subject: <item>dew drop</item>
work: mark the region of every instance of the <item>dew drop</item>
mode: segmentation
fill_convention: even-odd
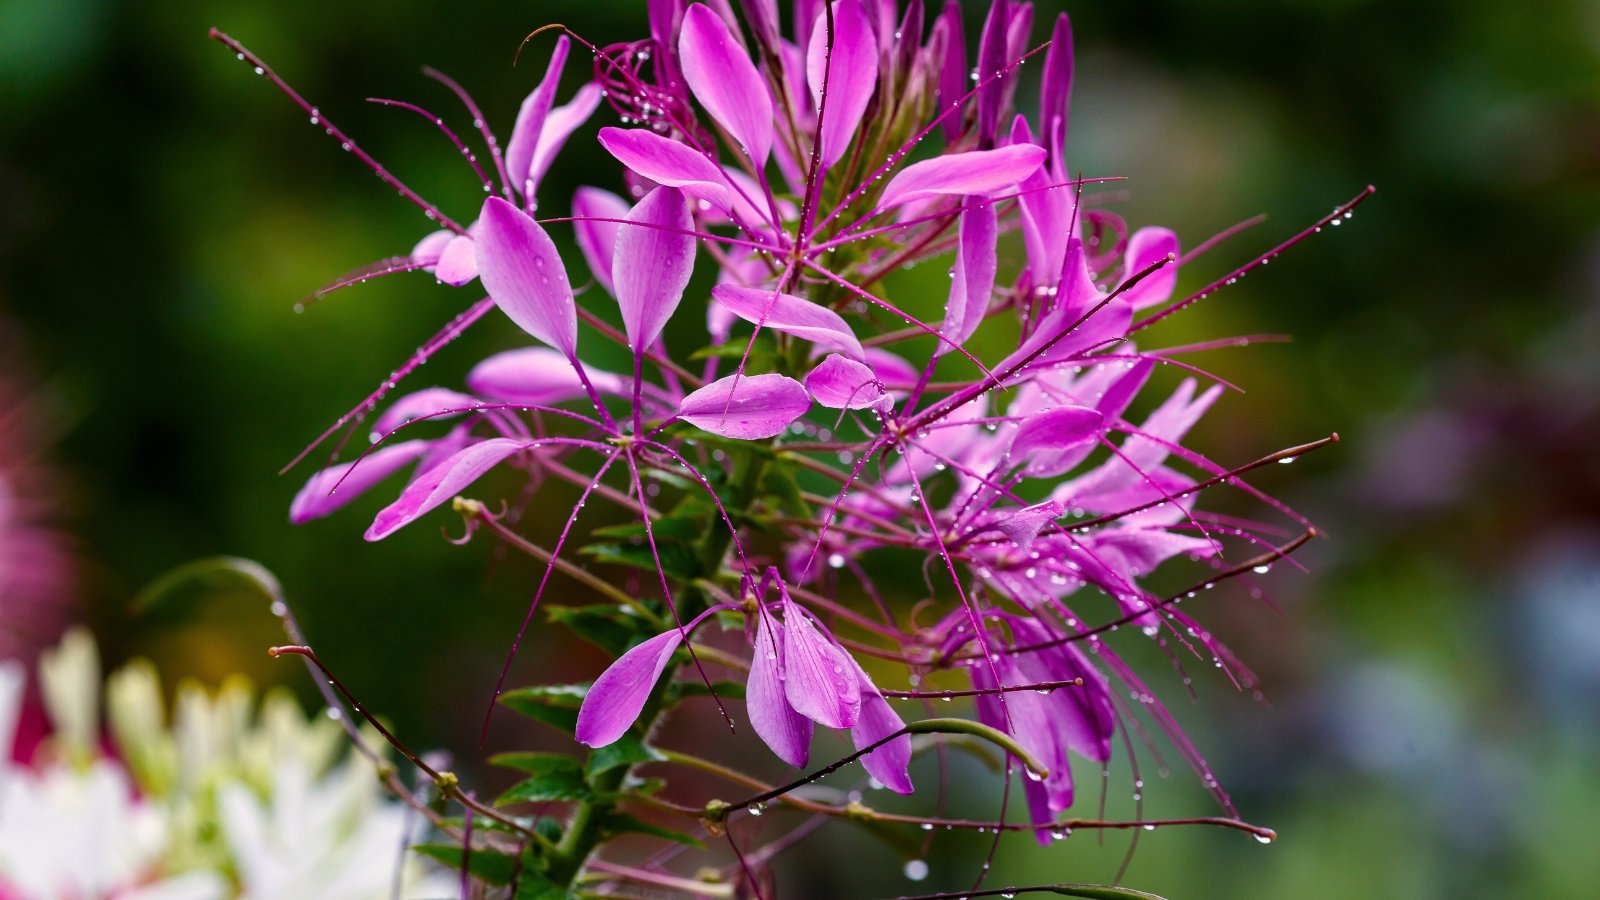
[[[908,880],[915,881],[921,881],[927,878],[929,871],[929,865],[924,861],[919,859],[906,862],[903,868],[903,873]]]

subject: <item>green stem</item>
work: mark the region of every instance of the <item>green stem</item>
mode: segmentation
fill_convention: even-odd
[[[588,778],[593,797],[577,803],[560,841],[547,855],[546,878],[565,887],[571,895],[578,889],[585,863],[608,837],[605,820],[620,802],[622,786],[635,767],[619,766]],[[741,454],[735,461],[728,496],[722,498],[724,507],[736,524],[748,515],[759,495],[759,487],[770,458],[766,453]],[[700,541],[695,554],[703,577],[716,578],[735,538],[719,517],[715,517]],[[678,671],[687,661],[671,665],[653,688],[639,718],[644,736],[656,731],[669,708],[668,693]],[[681,588],[675,601],[680,619],[686,621],[705,610],[712,600],[703,589],[691,583]]]

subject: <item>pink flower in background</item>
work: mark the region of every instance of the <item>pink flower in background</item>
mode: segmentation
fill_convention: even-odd
[[[32,659],[39,649],[56,640],[76,605],[76,562],[72,541],[61,528],[63,513],[59,480],[42,459],[43,437],[50,433],[45,420],[46,403],[21,370],[20,338],[6,318],[0,318],[0,658]]]

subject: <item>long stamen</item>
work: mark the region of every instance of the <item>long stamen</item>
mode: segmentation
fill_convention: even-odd
[[[1254,260],[1236,269],[1197,292],[1160,310],[1133,324],[1129,330],[1130,334],[1143,329],[1202,300],[1221,288],[1232,284],[1252,271],[1266,265],[1283,252],[1330,225],[1336,225],[1351,217],[1355,208],[1376,192],[1376,188],[1369,184],[1362,192],[1313,224]]]
[[[308,115],[312,124],[321,126],[327,134],[340,142],[341,149],[356,156],[383,181],[420,209],[429,218],[458,234],[465,234],[466,230],[434,205],[426,201],[393,175],[307,101],[263,61],[233,38],[213,27],[207,35],[234,51],[237,57],[253,66],[255,73],[266,77]]]
[[[415,104],[403,101],[381,98],[368,98],[368,102],[383,106],[399,108],[412,112],[433,123],[455,147],[460,155],[468,161],[486,193],[493,192],[493,184],[480,166],[476,157],[458,136],[444,122],[442,118]]]

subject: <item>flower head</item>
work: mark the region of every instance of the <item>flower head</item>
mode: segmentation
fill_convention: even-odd
[[[1306,523],[1238,478],[1267,459],[1228,469],[1183,445],[1226,385],[1179,358],[1186,348],[1151,349],[1141,332],[1218,287],[1175,298],[1181,250],[1177,235],[1161,227],[1130,228],[1068,163],[1068,119],[1073,72],[1070,22],[1059,16],[1047,44],[1031,46],[1032,4],[995,1],[969,54],[957,2],[927,20],[921,2],[800,2],[787,37],[770,0],[743,1],[747,37],[728,3],[651,2],[650,36],[594,51],[594,87],[621,119],[598,130],[597,146],[620,165],[611,187],[580,187],[566,216],[538,219],[532,199],[541,151],[507,157],[512,176],[466,228],[452,227],[413,254],[454,285],[477,279],[488,295],[408,361],[366,406],[489,309],[497,308],[542,346],[498,353],[475,368],[463,391],[433,386],[401,397],[381,416],[368,454],[314,474],[294,503],[295,519],[318,516],[416,461],[410,482],[367,532],[378,540],[453,498],[497,465],[576,484],[581,495],[547,551],[512,531],[514,519],[465,503],[469,521],[543,560],[528,619],[558,570],[614,600],[612,607],[555,614],[617,657],[581,695],[570,726],[578,742],[599,749],[649,739],[655,718],[689,696],[675,673],[692,670],[717,698],[708,664],[737,672],[750,725],[782,762],[808,765],[817,724],[849,737],[876,782],[909,793],[914,742],[891,699],[927,699],[938,692],[881,690],[859,660],[868,654],[898,666],[913,687],[955,670],[971,681],[979,729],[1040,778],[1025,785],[1033,823],[1046,835],[1074,801],[1070,756],[1108,761],[1116,734],[1144,715],[1168,735],[1230,816],[1234,810],[1204,762],[1108,639],[1119,626],[1214,662],[1241,686],[1253,679],[1214,636],[1144,579],[1174,557],[1236,575],[1286,555],[1264,524],[1205,514],[1196,498],[1211,485],[1232,484]],[[591,497],[625,508],[634,524],[604,526],[584,552],[646,574],[622,593],[568,559]],[[551,152],[573,133],[549,99],[568,46],[563,36],[517,130]],[[883,599],[876,580],[921,568],[924,602],[910,612]],[[1023,62],[1043,54],[1038,115],[1014,109]],[[594,369],[594,340],[611,341],[633,361],[631,373]],[[951,277],[934,293],[898,273],[935,260]],[[590,273],[575,276],[551,232],[568,228]],[[1142,398],[1164,368],[1192,374],[1151,401]],[[674,322],[685,304],[704,302],[704,331]],[[715,270],[713,288],[692,290],[696,267]],[[712,624],[743,625],[742,639],[716,638]],[[442,435],[410,437],[447,419]]]

